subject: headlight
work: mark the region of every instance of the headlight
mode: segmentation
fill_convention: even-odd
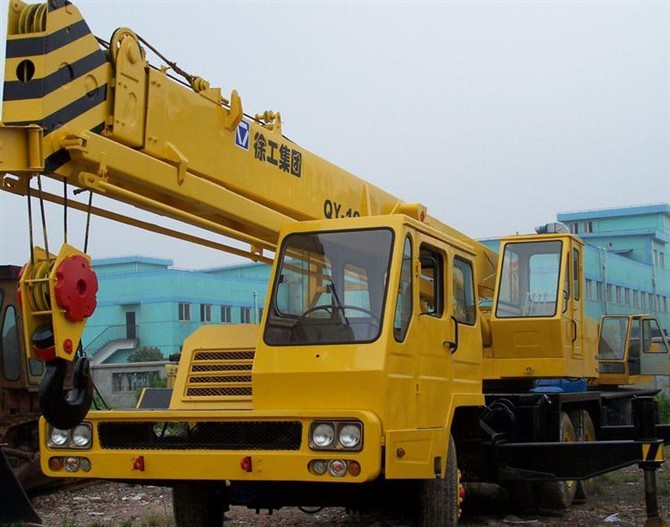
[[[346,451],[357,451],[361,450],[363,442],[363,424],[358,421],[333,421],[331,422],[321,420],[312,422],[310,430],[310,449],[315,450]]]
[[[68,430],[64,430],[55,428],[51,432],[50,439],[53,446],[63,446],[67,443],[69,436]]]
[[[85,422],[78,425],[72,429],[66,430],[55,428],[51,428],[49,433],[48,446],[54,448],[58,448],[87,449],[91,447],[92,439],[92,427],[91,423]]]
[[[312,440],[315,445],[320,448],[326,448],[332,445],[335,435],[335,433],[333,425],[328,423],[321,423],[314,427],[312,431]]]
[[[348,449],[356,448],[360,444],[361,438],[361,429],[359,426],[352,424],[346,424],[340,429],[339,434],[339,441],[342,446]]]
[[[73,429],[72,434],[72,441],[75,447],[84,448],[89,446],[91,441],[91,429],[90,425],[84,424],[80,424]]]

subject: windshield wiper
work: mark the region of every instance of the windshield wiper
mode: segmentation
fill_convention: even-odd
[[[332,282],[327,286],[330,290],[333,299],[334,299],[335,303],[334,307],[337,307],[339,312],[341,313],[342,318],[344,321],[345,325],[350,327],[350,323],[348,319],[345,314],[345,309],[338,296],[336,291],[334,282],[330,281]]]

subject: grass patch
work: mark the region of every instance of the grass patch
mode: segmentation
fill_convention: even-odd
[[[145,518],[144,517],[141,521],[140,527],[173,527],[173,520],[171,517],[158,515],[152,515]]]
[[[667,393],[662,391],[656,395],[655,400],[657,404],[659,421],[661,424],[665,424],[670,423],[670,397]]]

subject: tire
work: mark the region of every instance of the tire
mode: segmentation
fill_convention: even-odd
[[[218,493],[213,485],[207,483],[186,481],[176,483],[173,488],[173,514],[175,527],[223,527],[223,497]]]
[[[447,458],[446,474],[444,478],[423,481],[420,483],[417,524],[421,527],[457,527],[460,513],[460,488],[455,445],[453,440],[450,436]]]
[[[596,437],[594,424],[588,411],[584,410],[578,410],[571,414],[576,436],[578,441],[595,441]],[[593,484],[592,479],[578,481],[575,496],[575,500],[581,502],[587,501],[591,496],[593,492]]]
[[[542,495],[543,503],[546,507],[556,509],[566,509],[573,503],[577,488],[577,481],[572,480],[568,481],[553,481],[541,483],[540,487]],[[562,411],[560,421],[560,438],[561,442],[575,442],[577,438],[575,430],[569,415]]]

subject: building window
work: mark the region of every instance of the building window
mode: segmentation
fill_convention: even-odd
[[[178,306],[179,312],[178,316],[178,320],[183,321],[190,321],[191,319],[191,305],[187,303],[179,303]]]
[[[112,373],[112,392],[133,392],[139,389],[149,387],[156,384],[160,379],[160,374],[156,371],[151,371],[147,372],[128,372]]]
[[[613,301],[612,290],[612,286],[611,284],[607,284],[607,302],[611,302]]]
[[[633,293],[633,299],[634,307],[637,308],[639,307],[639,292],[636,290],[634,290]]]
[[[232,322],[232,307],[230,306],[225,305],[221,306],[221,322],[225,323],[229,323]]]
[[[212,320],[212,305],[210,304],[200,304],[200,321],[203,322],[211,322]]]
[[[587,221],[589,222],[584,222],[583,226],[584,230],[584,233],[592,233],[593,231],[593,225],[591,221]]]
[[[668,299],[667,297],[663,297],[664,312],[668,313]]]
[[[621,289],[623,289],[619,286],[616,286],[616,303],[618,304],[622,304],[622,293]]]
[[[645,292],[641,292],[641,309],[645,310],[646,308],[646,294]]]
[[[625,288],[625,304],[626,306],[630,306],[631,304],[630,294],[630,290],[629,288]]]
[[[605,300],[604,289],[604,283],[597,280],[596,284],[596,288],[597,300],[599,301],[603,301]]]
[[[250,323],[251,321],[251,308],[249,307],[241,307],[240,310],[240,315],[241,323]]]
[[[659,250],[653,250],[653,254],[654,266],[659,267],[657,268],[664,269],[665,267],[665,254]]]
[[[585,279],[585,296],[587,300],[592,300],[593,298],[593,293],[592,289],[593,285],[593,281],[589,279]]]
[[[570,232],[573,234],[578,234],[579,232],[579,224],[577,223],[571,223],[570,226]]]

